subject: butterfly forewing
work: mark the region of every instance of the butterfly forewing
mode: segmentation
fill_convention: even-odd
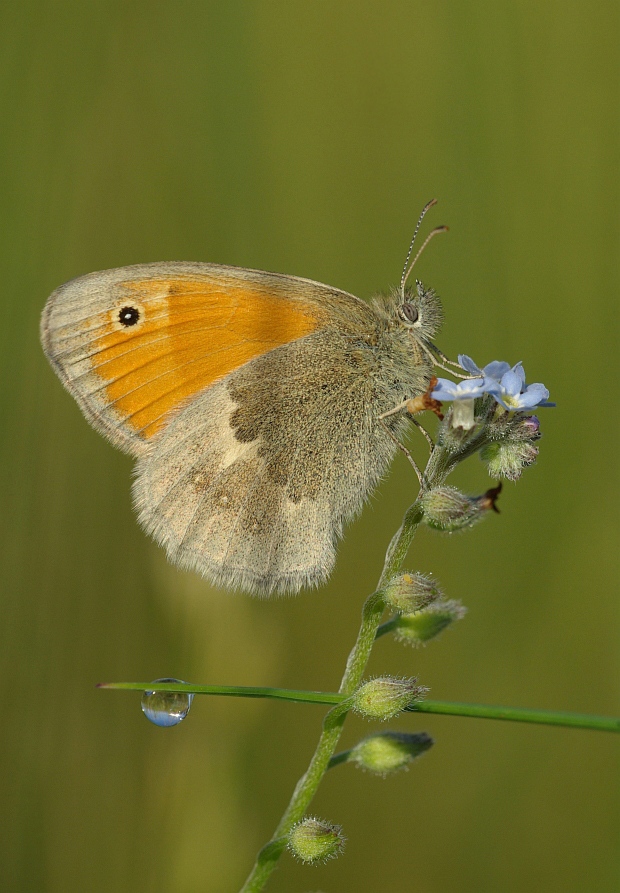
[[[136,455],[164,427],[170,415],[211,384],[256,357],[316,330],[324,321],[320,299],[341,293],[318,284],[290,277],[205,264],[171,263],[136,266],[91,274],[64,285],[51,295],[41,322],[44,349],[64,384],[71,391],[94,426],[119,446]]]

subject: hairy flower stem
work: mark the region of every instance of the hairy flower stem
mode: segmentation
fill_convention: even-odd
[[[328,711],[323,723],[323,730],[308,768],[297,784],[288,806],[271,840],[260,850],[255,864],[240,893],[256,893],[263,890],[285,847],[291,829],[305,814],[334,755],[350,705],[347,700]],[[422,508],[418,498],[405,514],[402,524],[389,545],[384,566],[377,589],[365,602],[362,613],[362,620],[356,643],[349,655],[339,690],[342,695],[349,696],[358,688],[367,665],[385,607],[382,588],[399,570],[404,560],[417,528],[422,520]],[[429,472],[434,465],[433,485],[437,485],[445,474],[442,463],[434,464],[443,450],[435,448],[426,470],[426,480],[429,481]]]

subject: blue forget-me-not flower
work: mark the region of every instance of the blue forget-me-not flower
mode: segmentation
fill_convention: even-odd
[[[538,406],[555,406],[548,401],[549,391],[542,383],[535,383],[526,387],[525,373],[520,362],[503,374],[499,382],[499,388],[497,392],[492,392],[496,400],[508,411],[528,410]]]
[[[507,411],[519,411],[528,410],[538,406],[555,406],[548,401],[549,391],[542,383],[535,383],[526,387],[525,373],[521,361],[511,368],[508,363],[501,361],[493,361],[481,369],[471,358],[465,355],[459,355],[458,360],[461,367],[476,378],[463,380],[457,384],[445,379],[439,379],[432,393],[433,398],[443,401],[455,401],[471,399],[489,392]]]

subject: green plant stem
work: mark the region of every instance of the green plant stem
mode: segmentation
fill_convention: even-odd
[[[340,764],[347,762],[353,753],[353,749],[349,749],[341,752],[331,757],[328,764],[328,769],[331,769]]]
[[[429,700],[415,701],[406,711],[412,712],[504,720],[620,733],[620,718],[614,717],[535,709],[475,704],[468,704]],[[346,695],[334,692],[320,692],[263,687],[223,686],[180,683],[131,682],[127,683],[103,683],[96,687],[103,689],[142,691],[149,690],[250,698],[263,698],[318,705],[336,706],[345,703]],[[378,627],[376,638],[391,624],[390,620]],[[334,757],[329,764],[336,765]],[[344,762],[340,757],[336,762]]]
[[[387,621],[381,624],[378,628],[376,634],[376,639],[377,639],[390,632],[397,628],[399,623],[400,615],[396,615]]]
[[[288,806],[271,840],[259,853],[255,865],[239,893],[257,893],[262,890],[274,869],[285,846],[288,835],[294,824],[303,818],[334,755],[349,708],[349,698],[359,685],[368,662],[385,606],[382,587],[400,568],[422,517],[421,506],[418,499],[406,513],[400,528],[390,543],[377,591],[369,597],[363,607],[361,624],[356,642],[349,656],[338,693],[344,698],[341,704],[329,711],[324,720],[322,733],[308,768],[297,784]]]

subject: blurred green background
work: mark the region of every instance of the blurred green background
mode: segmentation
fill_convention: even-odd
[[[261,844],[268,839],[316,743],[323,709],[278,703],[198,698],[186,723],[168,732],[146,723],[134,693],[95,692],[96,681],[174,676],[193,681],[335,689],[357,628],[361,603],[378,576],[385,548],[417,487],[401,456],[360,520],[349,529],[330,585],[295,599],[262,602],[217,591],[172,567],[136,525],[130,502],[131,462],[92,431],[45,361],[38,340],[38,319],[47,295],[60,283],[94,269],[158,260],[204,260],[313,277],[365,297],[397,281],[418,211],[431,196],[441,199],[427,225],[449,224],[451,232],[426,251],[417,273],[443,296],[447,320],[438,342],[448,354],[524,361],[529,378],[547,383],[559,408],[544,412],[540,463],[501,495],[502,514],[461,537],[418,536],[408,565],[438,575],[448,594],[469,606],[468,618],[423,651],[408,651],[385,637],[372,655],[371,673],[417,674],[435,698],[607,713],[618,713],[617,432],[612,370],[618,297],[618,7],[616,2],[383,2],[24,2],[0,9],[2,308],[0,336],[2,644],[3,694],[1,884],[8,892],[235,893]],[[349,839],[346,856],[319,869],[302,868],[286,856],[268,888],[274,892],[397,891],[617,891],[617,739],[602,734],[445,717],[409,717],[394,727],[430,730],[437,746],[409,772],[382,782],[346,766],[327,775],[312,812],[343,824]],[[454,482],[480,493],[490,485],[481,463],[471,460]],[[351,717],[342,744],[353,744],[370,726]]]

